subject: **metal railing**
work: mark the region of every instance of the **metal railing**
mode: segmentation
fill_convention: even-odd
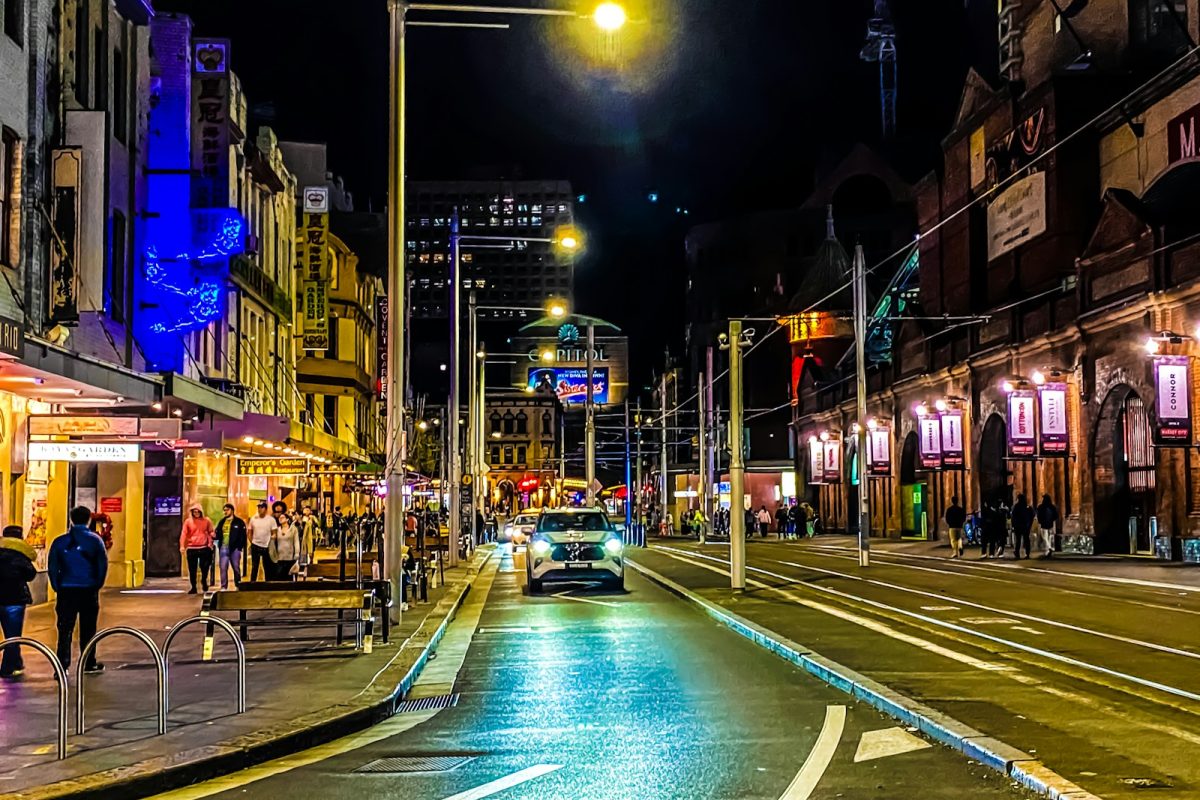
[[[237,713],[244,713],[246,709],[246,660],[245,647],[232,624],[221,618],[209,615],[197,615],[180,621],[171,628],[166,636],[162,650],[165,670],[167,666],[166,661],[171,645],[177,634],[190,625],[207,622],[208,627],[204,640],[202,660],[206,661],[211,660],[213,644],[213,625],[220,627],[228,633],[235,646],[237,662]],[[167,698],[164,694],[164,718],[167,711]]]
[[[113,635],[124,635],[133,637],[147,646],[154,660],[157,680],[157,701],[158,735],[166,734],[167,687],[166,682],[166,668],[164,654],[147,634],[140,630],[124,626],[117,626],[100,631],[82,648],[76,668],[75,680],[78,686],[76,698],[76,733],[82,735],[85,731],[85,683],[82,678],[87,661],[101,641]]]
[[[59,760],[67,758],[68,714],[68,698],[67,673],[53,650],[38,640],[27,637],[11,637],[3,640],[0,644],[0,648],[12,645],[18,646],[25,645],[31,647],[46,657],[54,671],[57,682],[58,704],[57,756]]]

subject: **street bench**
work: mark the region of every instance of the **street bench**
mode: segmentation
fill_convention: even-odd
[[[326,590],[353,590],[358,592],[369,591],[374,595],[374,610],[378,610],[382,629],[382,640],[386,645],[390,640],[390,618],[389,611],[392,606],[390,581],[364,579],[360,588],[349,574],[346,581],[338,580],[336,568],[329,577],[314,578],[310,564],[308,580],[293,582],[243,582],[238,589],[243,592],[265,591],[263,592]]]
[[[279,588],[233,591],[211,591],[205,594],[201,615],[208,616],[220,612],[237,612],[241,639],[248,642],[248,627],[253,626],[292,626],[317,627],[326,620],[292,615],[248,618],[247,612],[338,612],[338,617],[333,623],[337,629],[338,644],[342,639],[342,628],[347,624],[355,627],[356,648],[366,653],[372,652],[374,592],[363,589],[332,589],[309,587],[302,583],[279,582]],[[344,615],[347,610],[354,613],[353,619],[346,619]]]

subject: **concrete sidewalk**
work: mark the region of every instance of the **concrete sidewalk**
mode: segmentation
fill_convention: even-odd
[[[141,797],[140,780],[156,776],[155,791],[190,782],[350,732],[389,715],[400,683],[405,691],[480,570],[492,555],[492,548],[482,548],[471,562],[446,572],[446,583],[430,591],[429,603],[410,606],[400,625],[392,628],[390,645],[382,645],[382,630],[376,624],[374,653],[356,653],[351,633],[348,644],[336,647],[334,626],[251,629],[247,652],[247,713],[237,715],[234,647],[218,630],[213,662],[201,661],[203,624],[183,632],[172,645],[168,734],[157,736],[156,676],[146,647],[130,637],[112,637],[99,645],[99,658],[107,667],[103,674],[85,677],[88,728],[84,735],[75,735],[76,688],[72,671],[69,758],[55,760],[56,692],[51,668],[39,654],[25,647],[26,681],[0,684],[0,792],[5,797]],[[145,630],[161,647],[167,628],[200,610],[200,597],[188,594],[182,579],[152,580],[139,590],[107,590],[102,597],[100,629],[123,625]],[[31,608],[25,633],[53,647],[56,635],[51,605]]]

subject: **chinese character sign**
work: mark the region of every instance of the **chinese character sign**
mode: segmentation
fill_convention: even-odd
[[[242,477],[261,476],[276,476],[307,475],[309,471],[309,463],[307,459],[302,457],[294,457],[290,458],[237,458],[236,471],[237,475]]]
[[[842,449],[842,442],[838,439],[831,439],[823,443],[823,481],[828,484],[837,484],[841,482]]]
[[[824,460],[824,449],[822,444],[819,440],[814,438],[809,443],[810,484],[819,484],[824,483],[824,472],[823,468]]]
[[[1041,451],[1043,456],[1059,456],[1066,455],[1068,450],[1068,426],[1066,405],[1067,391],[1067,384],[1058,382],[1044,384],[1039,391],[1041,431]]]
[[[918,442],[919,457],[922,469],[931,470],[941,469],[942,463],[942,441],[940,419],[937,414],[929,414],[918,417]]]
[[[1187,357],[1177,356],[1165,356],[1154,359],[1154,369],[1157,398],[1156,407],[1157,416],[1156,443],[1164,446],[1189,446],[1192,439],[1190,403],[1190,365]]]
[[[868,475],[872,477],[889,477],[891,473],[891,429],[880,427],[873,430],[868,430],[867,434],[868,450]]]
[[[1035,456],[1037,451],[1036,426],[1036,395],[1032,390],[1019,389],[1010,392],[1008,400],[1008,455],[1013,458],[1030,458]]]
[[[230,206],[230,132],[229,41],[221,39],[196,39],[193,44],[192,59],[192,166],[196,176],[192,182],[193,208],[217,208]]]
[[[963,413],[961,409],[952,408],[940,413],[940,426],[943,467],[953,469],[962,469],[965,465],[965,450],[963,440]]]
[[[329,214],[305,213],[302,217],[300,252],[304,271],[303,288],[303,350],[327,350],[329,346],[329,313],[328,308],[331,254],[329,248]]]

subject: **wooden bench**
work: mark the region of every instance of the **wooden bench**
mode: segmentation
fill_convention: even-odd
[[[272,617],[249,619],[246,614],[250,611],[278,612],[285,611],[338,611],[338,619],[332,623],[337,627],[337,642],[341,643],[343,625],[355,626],[356,648],[366,653],[372,652],[374,592],[364,589],[329,589],[301,583],[279,582],[280,589],[228,591],[211,591],[205,594],[201,612],[202,617],[219,612],[238,612],[238,624],[242,641],[248,641],[248,626],[293,626],[316,627],[325,621],[299,617]],[[346,611],[354,612],[354,617],[348,620],[343,617]]]
[[[313,579],[310,565],[309,580],[294,582],[275,581],[271,582],[252,582],[244,581],[240,586],[240,590],[248,592],[259,591],[291,591],[316,589],[321,590],[340,590],[371,591],[374,596],[374,609],[378,611],[382,629],[382,640],[386,645],[390,640],[390,609],[392,605],[390,581],[363,579],[361,588],[357,586],[352,576],[348,575],[346,581],[338,581],[336,569],[330,578]]]

